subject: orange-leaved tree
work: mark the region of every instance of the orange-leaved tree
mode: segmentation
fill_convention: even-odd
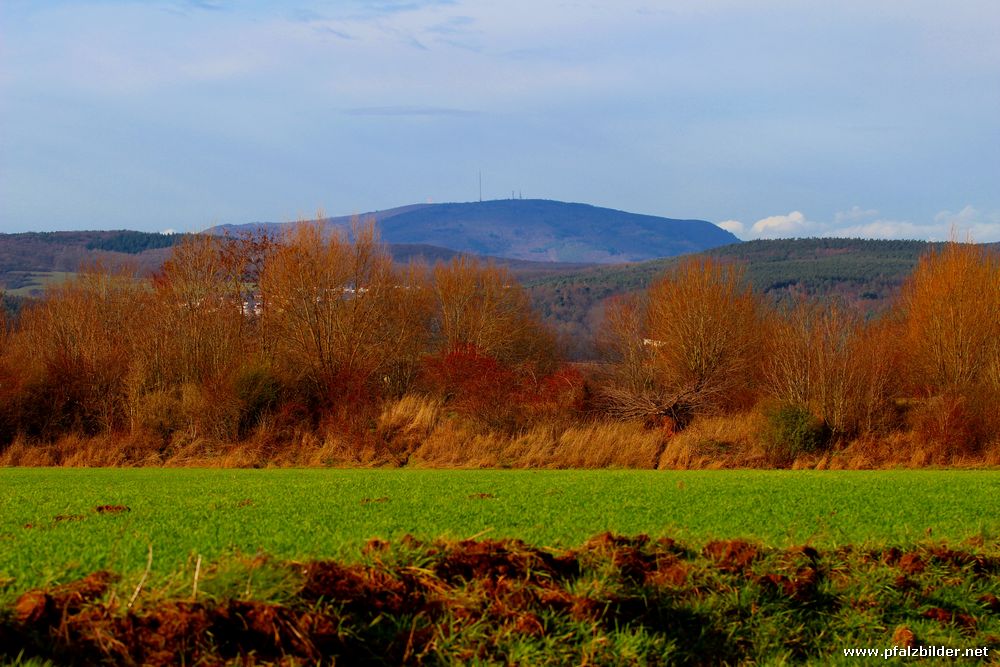
[[[21,397],[20,429],[28,434],[47,438],[71,431],[90,433],[105,432],[125,426],[126,377],[137,346],[146,310],[147,291],[131,272],[124,270],[111,271],[96,265],[85,269],[72,280],[48,289],[44,299],[22,314],[17,331],[11,335],[6,352],[11,367],[17,369],[25,395]]]
[[[948,435],[944,431],[964,432],[965,442],[953,442],[955,446],[975,446],[988,437],[994,437],[1000,413],[1000,261],[995,253],[982,246],[951,241],[939,249],[924,255],[902,290],[900,302],[904,332],[902,341],[911,392],[928,400],[926,410],[952,415],[953,424],[942,424],[940,436]],[[941,422],[934,415],[924,414],[920,418],[924,423]]]
[[[402,390],[425,345],[428,292],[420,270],[400,271],[394,267],[371,222],[354,224],[350,233],[328,230],[320,223],[303,222],[281,238],[262,270],[260,286],[263,303],[264,336],[288,376],[303,384],[314,405],[365,399]]]
[[[873,431],[888,424],[898,384],[895,322],[890,318],[868,323],[858,312],[841,305],[802,299],[773,319],[769,330],[764,375],[764,391],[781,404],[807,409],[824,422],[833,436],[854,435]]]
[[[764,311],[760,300],[745,282],[741,267],[711,258],[695,257],[681,260],[654,282],[643,297],[621,302],[610,310],[604,340],[612,350],[618,371],[603,391],[609,411],[622,417],[664,415],[682,426],[695,415],[723,411],[746,405],[752,401],[755,380],[759,375],[763,333]]]
[[[555,368],[555,339],[532,309],[526,292],[505,268],[463,256],[435,266],[432,277],[433,315],[431,330],[431,352],[424,362],[424,380],[431,390],[442,395],[456,405],[497,425],[510,425],[517,401],[525,395],[524,388],[537,382]]]

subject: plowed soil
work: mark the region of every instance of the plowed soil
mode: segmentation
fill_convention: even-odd
[[[996,590],[1000,590],[1000,544],[982,545],[968,551],[936,544],[871,551],[846,547],[824,553],[809,546],[778,550],[739,540],[712,542],[694,551],[672,540],[602,534],[573,550],[555,551],[513,540],[369,542],[363,565],[326,561],[276,565],[294,570],[297,588],[281,603],[248,599],[172,599],[145,592],[131,609],[127,602],[132,585],[109,572],[96,572],[76,582],[24,592],[8,609],[0,609],[0,658],[37,657],[63,664],[154,665],[199,664],[431,664],[476,661],[491,663],[617,664],[623,659],[658,664],[732,664],[778,660],[823,661],[841,649],[827,638],[841,636],[853,646],[933,643],[1000,648]]]

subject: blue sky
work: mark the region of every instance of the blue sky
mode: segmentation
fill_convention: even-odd
[[[712,220],[746,238],[826,235],[943,239],[953,230],[983,242],[1000,238],[1000,1],[838,0],[545,1],[398,0],[319,2],[57,0],[42,2],[0,2],[0,231],[114,228],[191,231],[218,224],[357,213],[417,202],[474,201],[481,169],[486,197],[522,196],[584,202],[648,214]]]

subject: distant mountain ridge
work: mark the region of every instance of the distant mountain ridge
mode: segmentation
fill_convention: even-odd
[[[674,219],[634,213],[584,204],[537,199],[512,199],[462,203],[417,204],[352,216],[326,218],[321,221],[333,228],[346,228],[353,218],[374,219],[385,242],[392,244],[424,244],[447,248],[458,252],[534,261],[589,263],[611,263],[632,262],[691,253],[740,242],[736,236],[707,221]],[[279,231],[290,223],[265,222],[213,227],[209,233],[236,233],[249,230]]]

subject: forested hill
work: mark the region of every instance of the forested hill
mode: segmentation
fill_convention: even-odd
[[[3,274],[18,271],[54,271],[75,272],[85,263],[99,261],[126,262],[151,251],[168,249],[185,238],[183,234],[164,234],[122,230],[106,231],[32,232],[12,234],[0,234],[0,284],[3,284]]]
[[[755,289],[778,300],[797,294],[824,298],[835,297],[860,304],[867,312],[875,313],[883,309],[894,297],[922,254],[942,245],[920,241],[837,239],[756,240],[712,249],[703,254],[745,264],[747,279]],[[609,297],[642,289],[678,259],[673,258],[637,263],[598,267],[525,281],[533,302],[543,317],[575,345],[577,355],[589,349],[589,341],[602,316],[605,302]]]
[[[584,204],[535,199],[511,199],[461,203],[420,204],[362,214],[358,218],[375,220],[385,241],[392,244],[428,244],[466,253],[535,261],[606,263],[644,260],[696,252],[740,241],[733,234],[705,220],[682,220],[634,213]],[[282,229],[282,223],[253,223],[245,225],[216,227],[208,231],[215,233],[262,229],[271,232]],[[324,218],[324,223],[333,228],[346,228],[352,217]]]
[[[917,241],[845,239],[780,239],[750,241],[707,250],[701,254],[727,259],[746,264],[748,278],[755,288],[766,293],[793,287],[810,294],[844,290],[852,292],[852,285],[862,284],[866,287],[874,287],[883,282],[890,286],[909,273],[923,253],[939,244]],[[677,261],[676,257],[643,262],[593,267],[540,281],[531,285],[566,283],[590,284],[613,293],[643,288],[657,275]]]

